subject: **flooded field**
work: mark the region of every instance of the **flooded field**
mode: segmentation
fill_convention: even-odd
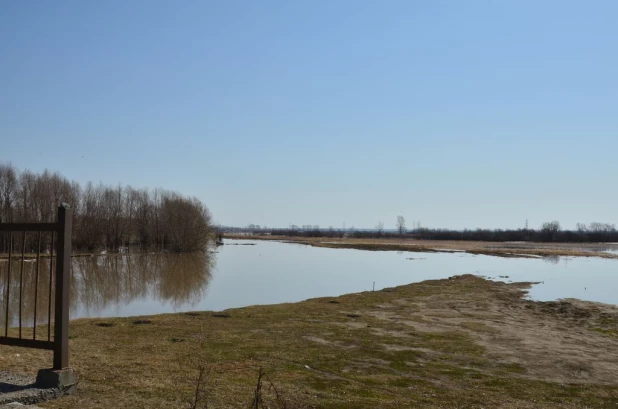
[[[492,245],[488,245],[487,248],[494,249],[528,250],[538,249],[545,250],[568,250],[585,253],[603,253],[618,254],[618,243],[540,243],[518,242],[506,242],[500,244]]]
[[[530,290],[530,298],[543,301],[561,298],[572,298],[618,304],[618,295],[614,290],[618,284],[618,261],[593,257],[508,258],[461,253],[374,251],[323,248],[268,241],[226,240],[226,245],[206,254],[113,254],[72,258],[71,318],[129,316],[195,310],[219,310],[250,305],[300,301],[310,298],[381,289],[431,279],[438,279],[467,273],[504,281],[525,281],[540,282]],[[49,259],[41,259],[38,287],[35,281],[36,260],[26,260],[23,273],[22,318],[25,324],[33,322],[35,304],[34,293],[37,287],[37,322],[45,322],[48,312]],[[15,322],[19,304],[19,263],[15,261],[11,278],[10,299],[11,321]],[[6,297],[6,279],[8,260],[0,260],[0,315],[4,324]],[[607,251],[618,251],[608,247]]]

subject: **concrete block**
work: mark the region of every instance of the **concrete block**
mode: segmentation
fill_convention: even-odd
[[[39,388],[56,388],[61,390],[65,393],[69,394],[74,392],[78,383],[78,378],[76,372],[70,368],[65,368],[60,370],[46,369],[42,369],[38,371],[35,385]]]

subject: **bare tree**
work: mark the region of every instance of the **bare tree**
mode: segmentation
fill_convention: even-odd
[[[544,222],[541,228],[541,231],[545,239],[549,241],[556,241],[558,233],[560,230],[560,223],[557,221],[553,221],[549,222]]]
[[[396,224],[398,233],[402,235],[406,232],[405,218],[403,216],[399,215],[398,217],[397,215],[397,222]]]
[[[76,181],[71,182],[58,173],[52,173],[47,170],[39,174],[28,171],[18,172],[10,165],[0,164],[0,223],[15,222],[53,222],[56,217],[56,208],[61,203],[69,203],[73,209],[73,248],[94,250],[102,247],[116,249],[125,244],[129,245],[133,242],[137,242],[144,246],[156,245],[160,248],[166,246],[175,251],[188,251],[204,249],[211,237],[211,224],[210,215],[205,205],[196,198],[187,198],[176,193],[157,189],[152,194],[146,189],[137,190],[130,187],[114,187],[89,183],[82,189]],[[6,243],[3,235],[0,239],[0,247],[5,248]]]
[[[104,185],[95,186],[89,182],[83,192],[81,202],[82,211],[79,219],[78,228],[74,234],[77,242],[77,247],[93,250],[97,247],[102,245],[105,237],[105,210],[103,205]]]
[[[615,230],[615,225],[606,223],[594,222],[589,224],[589,228],[588,226],[589,231],[598,233],[611,232]]]
[[[189,199],[184,198],[176,194],[168,194],[163,198],[161,212],[161,218],[164,231],[164,244],[174,251],[195,251],[205,248],[211,232],[210,223],[211,218],[207,209],[203,206],[199,200],[195,198]]]
[[[381,221],[379,221],[375,228],[377,232],[378,237],[380,237],[383,235],[384,227],[384,223]]]
[[[126,193],[122,187],[118,186],[117,188],[105,187],[103,194],[103,204],[105,224],[106,247],[109,248],[118,249],[122,244],[126,229],[126,215],[123,211],[127,208],[124,203],[126,200]]]
[[[153,243],[154,233],[152,226],[151,226],[154,214],[154,203],[148,190],[136,190],[134,194],[135,196],[135,233],[137,237],[137,240],[141,246],[146,247]]]
[[[0,222],[13,222],[13,214],[17,192],[18,182],[15,169],[10,165],[4,165],[0,164]]]

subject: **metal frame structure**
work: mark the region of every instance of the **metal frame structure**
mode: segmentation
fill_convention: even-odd
[[[9,259],[6,278],[5,299],[4,307],[5,311],[5,323],[4,334],[0,334],[0,344],[5,345],[44,349],[53,351],[53,369],[58,370],[69,367],[69,305],[70,283],[71,251],[72,210],[69,205],[63,204],[58,207],[57,223],[0,223],[0,232],[8,232],[9,240]],[[22,338],[22,312],[23,278],[26,236],[27,232],[38,233],[37,263],[35,281],[33,338]],[[47,340],[36,339],[39,277],[41,253],[41,238],[43,232],[51,232],[51,244],[49,270]],[[9,318],[11,273],[12,273],[14,238],[15,233],[22,238],[19,289],[19,333],[18,337],[10,337],[8,331],[10,323]],[[55,281],[54,316],[54,323],[53,340],[51,334],[52,289],[53,285],[52,281]],[[55,270],[55,280],[53,272],[53,257],[56,257]]]

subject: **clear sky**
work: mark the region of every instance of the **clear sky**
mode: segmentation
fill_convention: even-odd
[[[9,162],[21,169],[58,171],[69,179],[146,187],[164,187],[203,199],[220,224],[284,226],[295,224],[372,227],[380,220],[393,229],[398,214],[429,227],[521,227],[528,218],[531,228],[555,218],[565,227],[592,221],[618,223],[616,177],[618,173],[618,1],[515,0],[511,1],[376,1],[342,0],[290,1],[16,1],[0,0],[0,162]]]

